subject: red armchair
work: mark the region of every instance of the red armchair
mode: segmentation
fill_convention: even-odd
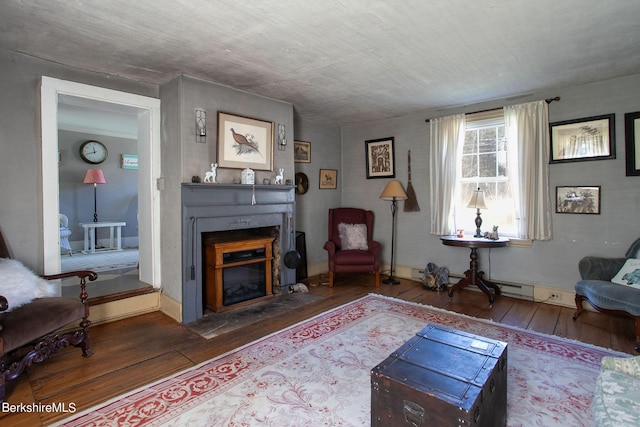
[[[378,287],[380,283],[380,270],[379,252],[381,246],[379,242],[372,240],[374,215],[372,211],[355,208],[337,208],[328,210],[328,241],[324,244],[324,248],[328,253],[329,279],[329,287],[333,287],[335,272],[360,273],[375,273],[375,286]],[[355,233],[355,239],[351,238]],[[341,239],[341,231],[343,231]],[[366,231],[363,226],[366,226]]]

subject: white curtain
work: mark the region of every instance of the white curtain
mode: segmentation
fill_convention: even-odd
[[[455,192],[457,171],[460,166],[458,152],[463,146],[465,134],[465,114],[459,114],[430,120],[430,193],[431,215],[431,234],[440,235],[448,235],[454,233],[455,227],[453,215],[454,209]]]
[[[515,200],[517,224],[519,236],[524,239],[545,240],[550,240],[552,236],[551,214],[552,208],[549,192],[549,138],[548,105],[545,100],[504,107],[506,133],[509,146],[508,155],[508,168],[510,176],[520,178],[512,182],[511,190]],[[511,149],[515,145],[518,149]]]

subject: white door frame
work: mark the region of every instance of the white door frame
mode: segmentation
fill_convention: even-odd
[[[44,274],[55,274],[60,272],[59,228],[58,221],[59,203],[58,130],[58,95],[66,95],[123,105],[135,108],[138,113],[138,149],[139,163],[138,182],[140,253],[140,280],[157,287],[161,287],[160,230],[160,198],[156,183],[161,176],[160,147],[160,99],[152,98],[43,76],[41,84],[42,163],[42,219],[44,262]]]

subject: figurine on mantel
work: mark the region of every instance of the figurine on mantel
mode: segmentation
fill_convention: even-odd
[[[279,173],[276,177],[274,183],[275,184],[283,184],[284,176],[284,170],[283,168],[279,168]]]
[[[217,170],[218,164],[216,163],[212,163],[211,166],[211,170],[205,173],[205,177],[203,181],[205,183],[217,183],[216,178],[217,174]]]

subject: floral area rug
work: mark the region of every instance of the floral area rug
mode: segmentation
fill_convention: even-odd
[[[477,319],[438,309],[376,295],[370,295],[268,336],[221,356],[62,421],[57,425],[80,426],[160,425],[165,426],[205,425],[210,426],[367,426],[371,424],[370,371],[427,324],[433,323],[508,342],[508,426],[592,426],[590,406],[602,356],[623,354]]]

